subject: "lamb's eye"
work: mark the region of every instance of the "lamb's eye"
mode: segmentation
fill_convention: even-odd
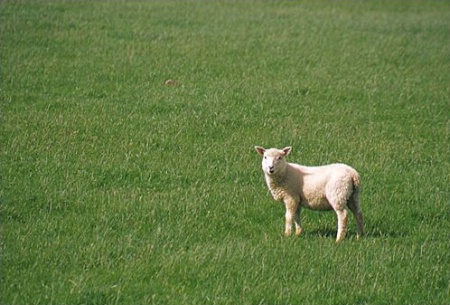
[[[277,159],[280,160],[283,158],[280,156],[279,155]]]
[[[267,156],[264,156],[264,159],[267,159]]]

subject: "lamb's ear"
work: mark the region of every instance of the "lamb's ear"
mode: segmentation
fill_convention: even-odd
[[[255,149],[259,155],[263,156],[265,151],[265,148],[264,148],[260,146],[255,146]]]
[[[285,156],[289,155],[292,149],[292,147],[288,146],[290,147],[286,147],[282,149],[283,153],[284,157]]]

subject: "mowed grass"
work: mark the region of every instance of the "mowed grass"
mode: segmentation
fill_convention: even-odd
[[[450,5],[448,1],[110,1],[2,1],[1,6],[1,261],[0,304],[449,304],[450,300]],[[287,238],[283,236],[284,208],[268,195],[254,145],[269,147],[294,146],[289,161],[310,165],[343,162],[353,166],[362,174],[362,205],[366,222],[366,237],[356,241],[356,223],[351,215],[348,239],[335,246],[336,215],[303,210],[304,235]],[[166,79],[176,79],[176,85],[165,86]]]

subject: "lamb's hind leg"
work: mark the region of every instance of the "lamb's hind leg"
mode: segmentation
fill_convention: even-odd
[[[351,210],[355,217],[357,222],[357,238],[362,237],[364,229],[364,223],[362,211],[360,207],[358,195],[356,193],[355,196],[352,196],[349,201],[348,206],[350,210]]]
[[[338,229],[337,234],[336,243],[338,243],[344,239],[346,235],[347,231],[347,210],[345,209],[340,209],[342,210],[337,210],[335,211],[337,215],[338,223]]]
[[[326,187],[326,195],[327,199],[331,206],[337,214],[338,226],[336,241],[338,243],[344,239],[346,235],[347,231],[347,214],[346,205],[349,197],[348,193],[348,189],[352,186],[351,181],[340,179],[334,179],[337,181],[329,181]]]

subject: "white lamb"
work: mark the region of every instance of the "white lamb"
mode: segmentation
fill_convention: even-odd
[[[291,235],[292,219],[294,219],[296,231],[296,235],[300,235],[302,231],[300,216],[301,206],[313,210],[333,210],[337,213],[338,225],[336,244],[344,239],[347,232],[347,206],[354,215],[357,222],[358,237],[363,234],[363,217],[359,201],[359,194],[360,176],[356,170],[346,164],[332,164],[323,166],[311,167],[287,162],[285,158],[291,151],[291,147],[287,147],[280,150],[275,148],[267,149],[259,146],[255,146],[256,151],[262,156],[262,167],[267,185],[274,199],[278,201],[283,201],[286,209],[285,220],[285,236]]]

